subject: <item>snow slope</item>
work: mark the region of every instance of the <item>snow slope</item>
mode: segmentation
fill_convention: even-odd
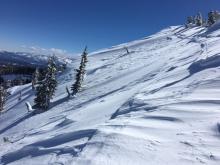
[[[13,91],[7,103],[7,111],[0,116],[0,164],[39,165],[49,164],[106,165],[147,165],[155,165],[159,164],[178,165],[198,164],[219,165],[220,160],[220,33],[219,24],[211,29],[198,27],[186,29],[182,26],[175,26],[165,29],[158,33],[146,38],[99,51],[90,53],[84,89],[74,98],[68,99],[65,88],[74,82],[74,68],[77,68],[80,59],[75,60],[69,65],[67,70],[58,78],[59,86],[49,111],[43,113],[27,112],[25,105],[26,100],[33,104],[34,95],[30,84],[10,89]],[[20,90],[22,91],[22,100],[18,102],[17,98]],[[126,54],[125,46],[129,48],[130,54]]]

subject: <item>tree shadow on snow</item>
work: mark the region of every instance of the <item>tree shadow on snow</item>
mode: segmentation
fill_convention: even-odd
[[[22,117],[17,120],[3,129],[1,131],[0,129],[0,134],[1,134],[10,129],[13,127],[14,127],[25,120],[33,116],[34,115],[36,114],[33,112],[26,114]]]
[[[64,154],[69,154],[73,156],[76,156],[79,152],[83,150],[83,149],[87,144],[87,143],[92,137],[95,134],[96,130],[94,129],[87,129],[89,130],[84,130],[67,133],[61,134],[51,138],[37,142],[33,143],[22,148],[16,151],[3,155],[0,162],[4,165],[14,162],[26,157],[36,157],[44,155],[52,154],[56,154],[58,156]],[[77,143],[77,145],[69,147],[63,146],[65,147],[63,147],[58,146],[72,141],[74,141],[78,140],[83,138],[87,138],[87,142],[80,144]]]

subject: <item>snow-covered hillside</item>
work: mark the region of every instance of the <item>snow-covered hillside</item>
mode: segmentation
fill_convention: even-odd
[[[54,164],[101,165],[178,165],[199,164],[220,165],[220,32],[219,25],[208,29],[201,27],[186,29],[182,26],[176,26],[168,28],[156,34],[146,38],[99,51],[90,54],[85,85],[82,92],[78,93],[76,98],[68,99],[65,88],[74,82],[74,70],[79,64],[79,59],[73,61],[65,72],[59,78],[59,86],[49,111],[42,113],[27,112],[25,105],[26,100],[33,104],[34,95],[29,84],[11,89],[12,93],[6,106],[7,110],[0,117],[0,164],[39,165]],[[22,100],[18,102],[17,98],[20,90],[23,92]],[[130,53],[126,54],[125,46],[129,49]]]

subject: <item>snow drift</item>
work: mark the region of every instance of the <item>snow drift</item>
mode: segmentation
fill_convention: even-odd
[[[172,165],[201,164],[218,165],[220,161],[220,133],[219,129],[220,115],[220,37],[220,29],[216,27],[212,30],[201,27],[186,29],[182,26],[173,26],[146,38],[99,51],[90,54],[84,88],[75,98],[68,99],[65,88],[74,82],[74,69],[79,65],[79,59],[71,62],[65,72],[58,77],[59,85],[51,106],[50,110],[39,114],[27,111],[25,102],[33,103],[34,94],[30,84],[14,88],[6,106],[7,111],[0,115],[0,164],[44,165],[48,164],[107,165],[135,165],[146,165],[167,164]],[[21,89],[23,95],[21,101],[16,100]],[[125,46],[129,49],[129,54],[125,51]]]

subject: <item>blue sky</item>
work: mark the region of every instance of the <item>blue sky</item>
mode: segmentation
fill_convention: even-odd
[[[219,0],[0,0],[0,49],[11,50],[15,51],[41,49],[48,49],[62,52],[64,50],[73,53],[81,52],[85,45],[88,45],[90,51],[111,46],[141,38],[154,33],[162,29],[171,25],[175,25],[184,24],[187,16],[196,14],[199,11],[205,14],[209,11],[213,9],[219,10]]]

